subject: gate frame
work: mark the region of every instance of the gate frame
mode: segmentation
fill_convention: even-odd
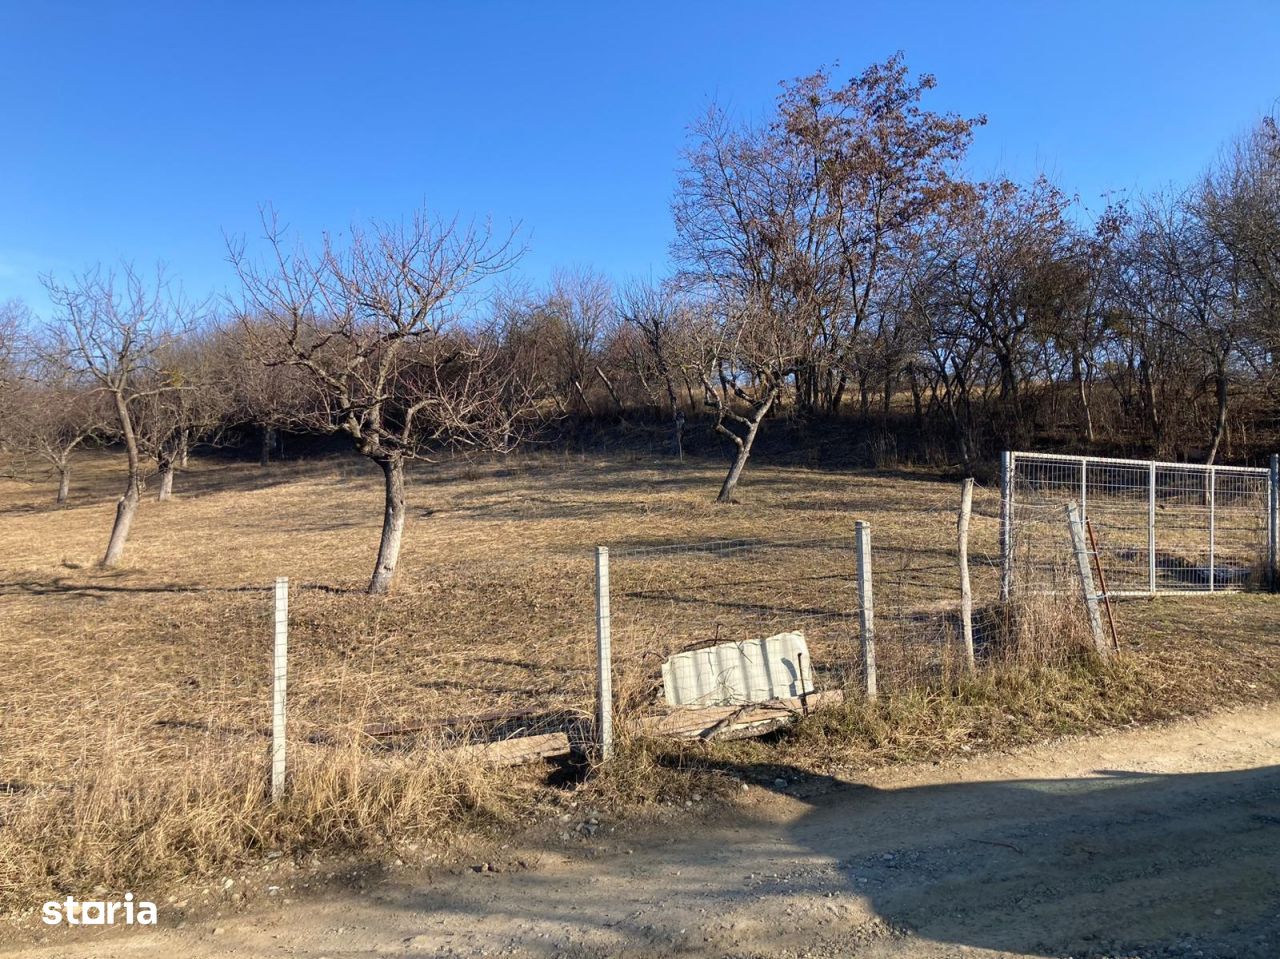
[[[1008,603],[1013,590],[1013,541],[1017,462],[1021,459],[1080,466],[1079,504],[1082,521],[1087,517],[1087,478],[1089,464],[1108,464],[1133,467],[1146,467],[1148,472],[1148,591],[1115,591],[1114,596],[1196,595],[1217,592],[1213,565],[1216,527],[1216,477],[1219,472],[1266,477],[1266,496],[1267,508],[1265,560],[1268,587],[1272,593],[1280,590],[1280,454],[1271,454],[1269,467],[1241,467],[1118,458],[1078,454],[1042,453],[1005,450],[1000,455],[1000,522],[1001,600]],[[1207,589],[1157,589],[1156,542],[1156,474],[1159,467],[1179,469],[1198,469],[1206,475],[1209,494],[1209,549],[1210,575]]]

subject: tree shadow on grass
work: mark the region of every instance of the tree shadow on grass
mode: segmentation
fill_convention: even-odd
[[[269,594],[274,588],[272,584],[218,586],[172,583],[73,582],[62,577],[48,580],[22,580],[0,581],[0,596],[19,595],[48,596],[59,595],[102,600],[112,595],[125,594]],[[336,595],[367,595],[366,588],[353,586],[345,587],[319,583],[292,583],[291,591],[311,590]]]

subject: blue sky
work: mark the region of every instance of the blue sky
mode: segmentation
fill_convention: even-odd
[[[781,81],[831,64],[842,77],[902,49],[912,70],[938,77],[930,107],[990,117],[976,138],[968,166],[975,175],[1047,173],[1093,208],[1107,190],[1141,190],[1190,179],[1232,138],[1280,99],[1280,2],[1156,3],[782,3],[378,3],[127,3],[0,0],[0,300],[21,296],[40,312],[48,308],[37,277],[127,257],[143,266],[162,259],[191,295],[222,291],[232,284],[223,233],[254,235],[259,204],[273,203],[290,225],[308,236],[368,217],[398,217],[424,201],[436,211],[522,222],[530,247],[522,269],[537,281],[558,265],[591,265],[617,277],[663,271],[671,235],[669,203],[686,126],[714,99],[751,118],[766,111]]]

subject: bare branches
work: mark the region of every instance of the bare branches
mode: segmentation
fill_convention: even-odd
[[[508,450],[517,442],[532,405],[527,391],[521,389],[518,366],[504,363],[493,333],[477,327],[474,308],[487,280],[508,270],[520,256],[515,231],[499,236],[488,226],[433,219],[420,210],[408,221],[353,228],[345,241],[326,234],[317,253],[287,243],[275,215],[263,215],[270,262],[263,267],[246,257],[243,245],[230,245],[230,258],[244,286],[241,331],[267,365],[296,369],[304,386],[296,420],[312,430],[347,434],[357,451],[377,463],[386,475],[386,505],[382,541],[369,592],[387,592],[394,576],[405,518],[403,462],[447,449]]]

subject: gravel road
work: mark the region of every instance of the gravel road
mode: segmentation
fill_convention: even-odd
[[[606,822],[593,835],[539,850],[507,851],[490,869],[397,874],[366,886],[251,903],[244,911],[167,928],[138,931],[58,930],[24,942],[0,946],[0,954],[81,959],[188,957],[523,956],[866,957],[908,959],[962,956],[1280,957],[1280,708],[1250,708],[1154,729],[1132,730],[953,762],[872,771],[851,782],[810,780],[751,787],[734,807],[676,812],[656,825],[610,833]]]

